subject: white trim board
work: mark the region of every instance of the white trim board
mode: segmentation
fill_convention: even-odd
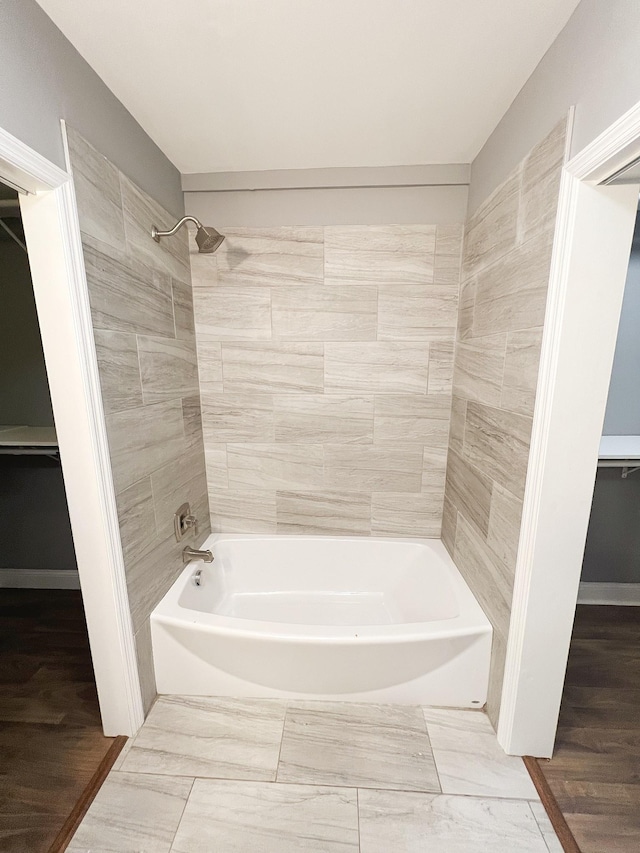
[[[640,583],[617,583],[595,582],[581,582],[579,586],[578,604],[593,605],[609,605],[640,606]]]
[[[136,734],[144,718],[135,647],[105,427],[75,194],[71,176],[0,128],[0,174],[30,193],[19,197],[46,366],[48,376],[64,481],[104,732],[107,736]]]
[[[596,186],[610,168],[619,167],[620,153],[640,144],[640,103],[564,167],[561,182],[530,451],[517,562],[498,733],[499,742],[508,754],[551,757],[553,750],[573,624],[605,410],[638,200],[638,186]]]
[[[22,569],[0,568],[0,588],[57,589],[80,589],[79,575],[77,570],[59,569]]]

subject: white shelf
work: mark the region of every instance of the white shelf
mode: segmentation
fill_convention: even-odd
[[[632,435],[611,435],[609,436],[602,436],[599,451],[599,467],[626,467],[640,459],[640,436]]]
[[[0,446],[11,447],[27,446],[32,447],[36,447],[40,446],[52,448],[57,448],[58,444],[57,439],[56,432],[54,427],[42,427],[7,425],[5,426],[0,426]]]

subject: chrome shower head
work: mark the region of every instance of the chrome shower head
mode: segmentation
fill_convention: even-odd
[[[195,237],[198,248],[200,253],[214,253],[226,238],[212,227],[205,228],[194,216],[185,216],[179,220],[173,228],[167,231],[159,231],[155,225],[152,226],[151,235],[156,242],[160,242],[160,239],[164,237],[173,236],[186,222],[191,221],[196,225],[197,229]]]
[[[213,228],[200,225],[196,233],[195,238],[200,253],[212,253],[216,251],[225,239],[224,235],[221,235],[218,231]]]

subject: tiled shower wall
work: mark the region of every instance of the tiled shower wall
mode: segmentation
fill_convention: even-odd
[[[448,550],[493,624],[494,635],[488,709],[495,726],[498,717],[529,450],[561,169],[565,154],[566,122],[561,123],[544,139],[468,221],[465,234],[458,331],[453,384],[453,403],[442,536]]]
[[[439,537],[441,529],[445,471],[450,418],[453,353],[457,312],[462,226],[416,226],[223,228],[227,239],[215,255],[191,254],[204,435],[212,528],[224,532],[308,533]]]
[[[151,224],[168,229],[175,219],[121,173],[72,129],[68,129],[69,150],[77,199],[97,355],[128,588],[144,702],[147,709],[155,695],[149,624],[149,614],[183,568],[181,551],[185,544],[198,545],[210,530],[200,409],[187,232],[157,244],[150,237]],[[173,520],[175,509],[188,500],[200,522],[198,537],[175,542]]]

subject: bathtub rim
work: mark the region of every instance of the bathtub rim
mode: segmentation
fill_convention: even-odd
[[[397,537],[373,537],[308,534],[227,534],[213,533],[201,544],[200,549],[214,548],[217,542],[236,541],[329,540],[418,544],[433,550],[445,564],[460,611],[457,616],[441,620],[359,626],[310,625],[302,623],[288,623],[242,619],[184,607],[179,602],[182,591],[197,568],[211,566],[198,560],[189,562],[151,613],[151,619],[168,627],[183,628],[188,626],[212,635],[227,635],[231,633],[238,638],[251,639],[261,638],[276,642],[295,639],[297,643],[362,644],[366,641],[389,644],[424,641],[428,637],[433,639],[469,636],[493,632],[492,625],[440,539]]]

